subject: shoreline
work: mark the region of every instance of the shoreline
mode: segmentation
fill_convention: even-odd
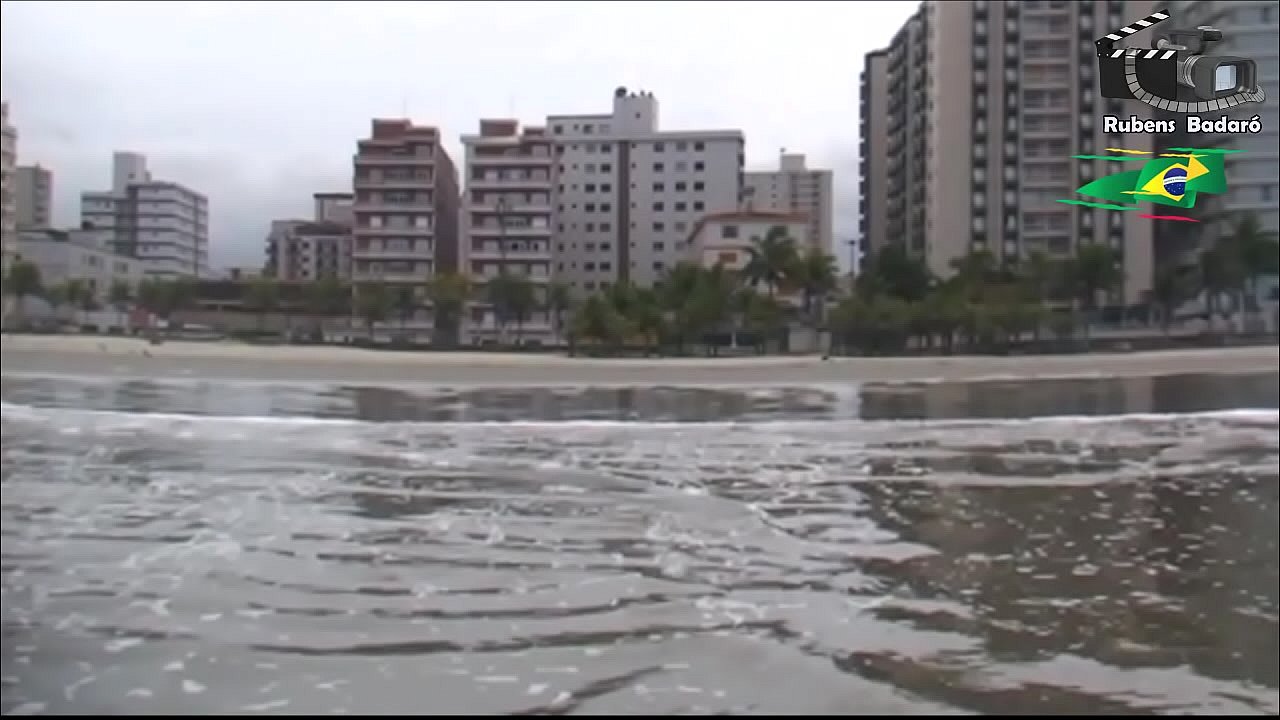
[[[4,375],[82,375],[137,379],[180,379],[318,382],[351,384],[552,385],[640,386],[653,385],[806,385],[864,383],[916,383],[1152,376],[1187,374],[1242,374],[1276,372],[1280,364],[1280,347],[1274,345],[1123,353],[1016,356],[863,357],[774,356],[722,358],[570,358],[562,355],[449,352],[414,353],[327,346],[255,346],[229,342],[170,341],[154,347],[142,339],[121,337],[5,335],[0,343],[0,357]]]

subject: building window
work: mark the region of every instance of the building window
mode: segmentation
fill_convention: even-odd
[[[600,192],[611,192],[612,188],[610,183],[605,183],[600,185]]]
[[[604,163],[599,166],[600,173],[609,173],[613,170],[610,163]]]
[[[653,222],[652,228],[654,232],[662,232],[665,230],[664,223],[660,222]]]
[[[687,204],[684,202],[675,202],[675,211],[682,212],[687,210]]]
[[[664,210],[664,204],[661,202],[655,202],[652,207],[654,212],[660,212]]]
[[[704,208],[704,203],[701,201],[695,201],[693,204],[694,211],[702,211]]]
[[[563,134],[563,125],[558,124],[553,127],[554,134],[559,135]]]
[[[684,192],[687,188],[687,184],[684,182],[677,182],[675,185],[675,190],[678,192]]]
[[[584,210],[587,212],[595,212],[595,203],[586,203],[584,206]]]
[[[653,172],[664,172],[664,163],[658,162],[653,164]]]
[[[702,191],[706,188],[704,182],[700,181],[696,181],[693,185],[693,191]]]
[[[590,193],[596,191],[596,184],[589,183],[584,185],[584,191]]]
[[[607,212],[611,211],[611,203],[603,203],[599,206],[601,212]]]
[[[663,152],[665,148],[664,143],[660,142],[654,142],[653,148],[655,152]]]
[[[696,151],[704,151],[704,143],[700,141],[694,143],[693,149]]]
[[[700,172],[704,170],[705,166],[704,162],[700,161],[696,161],[694,164],[694,172]]]
[[[721,227],[721,237],[727,239],[734,239],[739,237],[739,226],[726,224]]]
[[[654,182],[653,185],[653,192],[662,192],[666,189],[664,183],[658,182]]]

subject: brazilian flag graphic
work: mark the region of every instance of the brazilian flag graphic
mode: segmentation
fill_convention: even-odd
[[[1183,148],[1174,148],[1154,158],[1103,156],[1074,156],[1079,159],[1126,160],[1146,161],[1141,169],[1104,176],[1082,186],[1076,192],[1082,195],[1127,205],[1146,202],[1183,208],[1193,208],[1199,193],[1220,194],[1227,189],[1224,165],[1224,154],[1239,152],[1234,150]],[[1062,200],[1070,204],[1098,205],[1077,201]]]

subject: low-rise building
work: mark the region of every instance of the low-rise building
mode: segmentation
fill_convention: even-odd
[[[266,246],[267,257],[265,267],[267,274],[278,280],[289,282],[309,282],[325,278],[347,280],[351,273],[351,227],[334,222],[319,222],[300,220],[275,220],[268,236]]]
[[[694,225],[686,244],[689,254],[688,260],[709,268],[719,264],[730,270],[742,270],[750,259],[750,248],[758,241],[764,238],[775,228],[782,228],[788,237],[794,241],[799,250],[819,249],[811,234],[808,216],[801,213],[788,213],[753,211],[736,211],[706,215]]]
[[[46,288],[76,280],[84,282],[94,293],[99,303],[105,304],[109,301],[111,288],[116,282],[123,282],[134,290],[144,276],[143,262],[136,258],[119,254],[99,243],[92,233],[79,230],[29,229],[18,232],[18,255],[23,261],[32,263],[39,269],[42,283]]]

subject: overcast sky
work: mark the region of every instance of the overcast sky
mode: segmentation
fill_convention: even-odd
[[[406,117],[442,128],[454,158],[460,158],[459,134],[473,131],[480,117],[516,117],[524,123],[542,124],[548,114],[608,112],[614,87],[653,91],[659,101],[662,128],[744,130],[748,169],[768,169],[782,147],[809,155],[810,165],[835,169],[837,236],[856,233],[858,83],[864,52],[884,45],[915,8],[914,2],[297,2],[6,2],[0,20],[0,67],[11,120],[19,130],[19,164],[40,163],[54,171],[56,223],[77,223],[79,191],[109,188],[112,150],[146,152],[154,176],[188,185],[210,197],[213,265],[259,264],[270,219],[309,215],[311,192],[348,190],[355,139],[367,133],[370,117]]]

